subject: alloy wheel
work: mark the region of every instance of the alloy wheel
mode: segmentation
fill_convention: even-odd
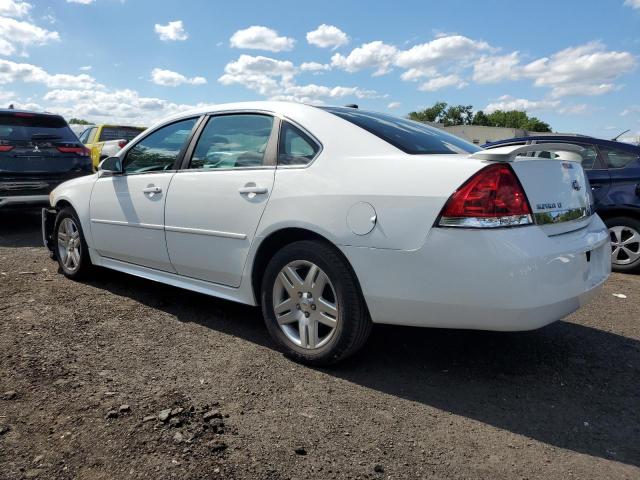
[[[609,229],[611,240],[612,254],[612,263],[618,265],[628,265],[633,263],[640,259],[640,233],[627,225],[610,227]]]
[[[72,218],[66,217],[60,223],[57,235],[58,253],[58,257],[66,270],[71,273],[75,273],[80,268],[81,245],[80,232],[76,224]]]
[[[334,335],[339,319],[336,291],[327,274],[314,263],[304,260],[296,260],[285,265],[280,271],[276,278],[273,290],[273,306],[276,319],[279,326],[289,341],[302,348],[311,350],[320,348],[328,343]]]

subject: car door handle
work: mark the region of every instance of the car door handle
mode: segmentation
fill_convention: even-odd
[[[242,187],[238,190],[240,194],[265,194],[269,191],[266,187],[254,186],[244,186],[246,187]]]
[[[141,191],[146,194],[157,194],[162,192],[162,188],[158,186],[150,186],[145,188]]]

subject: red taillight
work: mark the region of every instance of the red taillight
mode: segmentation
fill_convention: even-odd
[[[6,152],[11,151],[14,147],[15,146],[7,145],[0,145],[0,152]]]
[[[120,148],[124,148],[125,144],[126,146],[128,142],[127,140],[122,140],[118,142],[119,149]]]
[[[56,149],[62,153],[75,153],[81,156],[89,156],[90,154],[90,150],[85,147],[62,147],[60,146]]]
[[[439,224],[441,226],[475,227],[478,228],[532,224],[531,210],[526,195],[515,174],[509,165],[498,163],[486,167],[478,172],[466,182],[450,197],[441,214]]]

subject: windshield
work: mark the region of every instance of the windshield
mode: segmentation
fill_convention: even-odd
[[[68,142],[77,142],[77,137],[71,130],[66,122],[62,117],[54,115],[45,115],[17,112],[19,113],[0,113],[0,142],[5,143],[22,143],[43,141]]]
[[[101,132],[99,141],[120,140],[125,140],[130,141],[143,131],[145,130],[144,128],[128,127],[103,127]]]
[[[436,128],[425,124],[380,113],[369,112],[346,107],[318,107],[358,126],[405,152],[411,154],[468,154],[482,150],[473,144]]]

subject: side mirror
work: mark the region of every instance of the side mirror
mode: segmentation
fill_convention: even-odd
[[[122,174],[123,172],[121,160],[118,156],[113,156],[105,159],[99,164],[98,169],[99,172],[107,172],[113,174]]]

